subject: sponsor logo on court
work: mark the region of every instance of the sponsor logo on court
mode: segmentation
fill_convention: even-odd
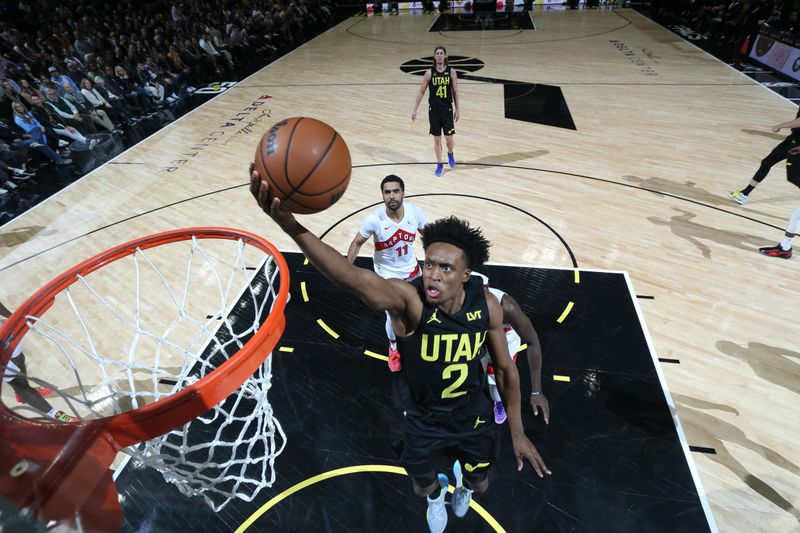
[[[242,135],[248,135],[255,130],[262,131],[257,126],[266,119],[271,117],[271,108],[264,107],[267,99],[272,97],[268,95],[263,95],[245,105],[237,112],[227,118],[218,126],[211,131],[207,132],[195,143],[178,153],[176,157],[161,167],[161,171],[172,173],[190,164],[208,150],[216,146],[224,146]]]
[[[656,76],[659,74],[650,63],[657,62],[657,58],[651,50],[643,48],[637,49],[632,48],[623,42],[615,39],[610,39],[609,42],[630,62],[639,69],[641,73],[647,76]]]

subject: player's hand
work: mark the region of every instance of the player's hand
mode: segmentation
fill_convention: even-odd
[[[412,121],[415,121],[417,116],[417,112],[416,111],[412,111],[411,116]]]
[[[518,472],[522,470],[524,465],[523,457],[529,462],[540,477],[544,477],[544,473],[550,475],[551,471],[547,467],[532,442],[523,434],[517,437],[512,436],[513,447],[517,463]]]
[[[458,108],[457,107],[453,114],[454,122],[458,122],[460,116],[460,112]]]
[[[792,148],[787,152],[791,155],[796,155],[800,154],[800,146]]]
[[[272,194],[267,183],[261,179],[252,162],[250,165],[250,192],[257,201],[260,208],[274,220],[281,228],[285,230],[297,222],[290,211],[281,205],[281,200]]]
[[[542,394],[539,394],[530,396],[530,401],[534,415],[534,416],[538,416],[540,410],[541,410],[545,423],[549,425],[549,403],[546,397]]]
[[[778,133],[782,129],[780,125],[776,125],[771,127],[771,131],[774,133]]]

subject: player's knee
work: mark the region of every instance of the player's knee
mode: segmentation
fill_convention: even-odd
[[[467,481],[467,484],[471,490],[473,490],[475,494],[479,495],[484,493],[488,490],[489,484],[489,480],[487,475],[481,482],[475,483]]]
[[[438,481],[435,481],[431,484],[426,486],[418,485],[415,481],[413,484],[413,488],[416,495],[420,497],[426,497],[430,495],[438,486]]]

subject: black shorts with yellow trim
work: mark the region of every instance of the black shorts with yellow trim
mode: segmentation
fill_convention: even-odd
[[[484,416],[473,416],[451,417],[441,420],[432,420],[428,417],[424,418],[415,417],[409,413],[406,423],[400,456],[402,465],[417,486],[425,487],[435,483],[437,470],[441,468],[446,459],[459,460],[462,466],[463,477],[469,485],[474,486],[486,480],[490,466],[494,463],[498,449],[498,433],[492,412],[488,410]]]
[[[443,134],[447,136],[453,135],[455,133],[452,106],[447,106],[442,105],[438,106],[430,106],[429,109],[430,134],[436,136],[440,136]]]

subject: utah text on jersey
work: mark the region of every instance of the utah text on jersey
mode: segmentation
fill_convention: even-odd
[[[424,332],[421,336],[421,359],[428,362],[444,361],[449,363],[461,360],[470,361],[477,357],[485,341],[487,331],[467,333],[428,334]]]

